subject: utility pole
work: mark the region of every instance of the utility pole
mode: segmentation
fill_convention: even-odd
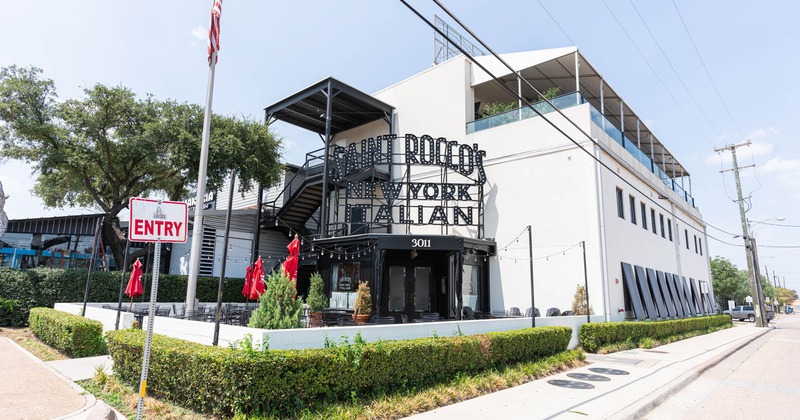
[[[742,226],[743,238],[746,251],[749,278],[751,283],[751,293],[754,299],[755,308],[754,309],[756,327],[764,327],[763,321],[761,315],[761,309],[762,303],[759,297],[758,289],[756,281],[756,276],[754,272],[754,264],[751,244],[751,240],[744,208],[744,204],[739,173],[740,168],[738,165],[736,154],[736,148],[744,146],[749,146],[752,142],[748,140],[742,143],[732,144],[719,148],[715,148],[715,152],[727,151],[731,151],[733,168],[720,171],[722,173],[729,171],[733,171],[735,176],[738,202]],[[754,165],[743,167],[744,168],[749,167]]]

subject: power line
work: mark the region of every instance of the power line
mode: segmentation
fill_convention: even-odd
[[[623,32],[650,69],[667,92],[693,126],[708,144],[714,147],[705,134],[699,128],[689,115],[658,74],[655,69],[643,53],[617,17],[607,3],[603,0],[603,3]]]
[[[661,53],[680,82],[689,95],[689,96],[711,127],[720,135],[720,132],[707,115],[683,80],[659,43],[641,14],[633,2],[633,0],[629,0],[636,13],[645,27],[650,36],[653,40]]]
[[[674,219],[683,222],[685,227],[725,244],[733,246],[744,246],[729,243],[710,235],[704,230],[699,229],[684,219],[678,216],[669,209],[646,194],[611,168],[560,128],[547,117],[540,112],[526,99],[520,96],[502,80],[496,76],[472,56],[457,45],[455,46],[461,53],[490,76],[495,81],[510,94],[523,102],[540,117],[600,165],[648,200],[656,207],[671,215]],[[483,41],[443,5],[437,0],[433,0],[437,5],[463,28],[491,54],[513,73],[517,72]],[[599,145],[594,139],[572,120],[568,117],[549,100],[543,97],[544,101],[548,103],[555,111],[571,124],[593,144]],[[442,36],[446,36],[427,19],[423,16],[412,6],[404,0],[400,0],[406,7]],[[522,81],[541,96],[540,92],[523,77]],[[725,233],[731,234],[704,221],[705,226],[710,226]],[[515,242],[524,231],[508,244]]]
[[[548,10],[542,3],[540,0],[537,0],[538,3],[551,19],[566,37],[570,42],[573,45],[577,45],[563,28]]]
[[[511,95],[524,103],[531,110],[588,156],[623,182],[648,200],[656,207],[671,215],[677,220],[684,222],[686,226],[702,234],[707,233],[682,218],[677,216],[669,209],[651,197],[610,167],[572,137],[537,109],[525,98],[521,96],[505,82],[495,75],[471,55],[457,45],[453,45],[473,63],[486,73],[505,90]],[[600,146],[598,142],[593,138],[580,126],[567,116],[527,80],[523,78],[519,79],[542,97],[545,102],[557,113],[589,140],[593,145]],[[432,0],[461,26],[499,61],[513,73],[516,73],[514,69],[444,6],[437,0]],[[399,1],[443,37],[446,35],[404,0]]]
[[[742,138],[746,137],[738,125],[735,118],[732,115],[726,103],[722,97],[707,67],[687,26],[677,5],[674,0],[672,2],[683,26],[700,61],[705,72],[715,91],[727,114]]]

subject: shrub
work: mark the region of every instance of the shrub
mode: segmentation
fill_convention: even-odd
[[[586,287],[583,285],[577,285],[575,293],[573,297],[572,308],[574,315],[584,315],[591,314],[592,312],[591,308],[587,308],[586,295]]]
[[[638,341],[644,338],[648,338],[656,340],[674,335],[716,327],[733,325],[729,315],[715,315],[711,316],[661,321],[652,321],[637,322],[633,321],[583,324],[580,329],[579,336],[580,345],[585,351],[594,352],[599,348],[604,346],[623,342],[627,340]]]
[[[355,311],[354,311],[356,315],[370,315],[372,311],[371,294],[368,284],[365,280],[359,283],[359,285],[356,294],[356,298],[354,303]]]
[[[318,312],[327,307],[328,305],[328,301],[327,297],[324,293],[324,286],[322,277],[317,271],[310,276],[310,285],[308,295],[306,301],[311,311]]]
[[[486,117],[499,114],[510,111],[517,108],[518,104],[515,102],[509,102],[505,103],[501,102],[493,102],[487,103],[484,107],[483,116]]]
[[[302,314],[302,300],[295,299],[297,294],[294,282],[282,272],[273,272],[268,276],[265,293],[259,298],[259,307],[253,311],[249,324],[250,327],[268,329],[288,329],[301,327],[300,319]]]
[[[23,312],[23,308],[19,300],[6,299],[0,296],[0,327],[23,327],[26,323],[26,319],[27,311]]]
[[[66,354],[75,357],[83,357],[101,355],[104,351],[103,330],[100,322],[64,312],[48,308],[31,308],[29,321],[31,330],[37,338]]]
[[[434,383],[463,372],[477,372],[508,363],[533,360],[566,351],[571,333],[569,327],[541,327],[516,331],[469,336],[446,337],[366,343],[357,336],[353,343],[329,344],[328,348],[303,350],[241,351],[203,345],[154,334],[149,371],[148,389],[182,406],[202,412],[229,417],[235,413],[286,416],[293,409],[310,405],[318,400],[344,400],[354,393],[385,391]],[[145,335],[141,330],[109,331],[107,338],[109,352],[114,360],[114,370],[126,383],[135,384],[139,379]]]
[[[20,302],[16,308],[23,322],[27,322],[29,309],[35,307],[53,307],[56,302],[83,302],[87,271],[84,269],[59,269],[39,268],[22,271],[5,268],[0,268],[0,296]],[[118,298],[121,272],[92,271],[89,302],[115,302]],[[187,283],[187,276],[160,274],[158,300],[162,302],[181,302],[185,300]],[[217,301],[218,278],[198,277],[197,286],[197,297],[200,301],[213,302]],[[240,292],[244,283],[244,279],[226,279],[223,300],[227,302],[244,302],[245,299]],[[149,301],[150,291],[150,278],[148,274],[146,282],[144,301]]]

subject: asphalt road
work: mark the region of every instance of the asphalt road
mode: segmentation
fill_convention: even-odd
[[[732,418],[770,418],[783,419],[796,418],[800,412],[800,382],[797,375],[800,369],[800,315],[795,314],[776,319],[769,324],[772,330],[741,349],[705,372],[692,383],[663,402],[646,416],[647,419],[709,419]]]

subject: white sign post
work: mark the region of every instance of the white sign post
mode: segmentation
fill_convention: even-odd
[[[184,202],[175,202],[132,197],[129,202],[130,215],[129,230],[129,240],[136,242],[155,242],[155,251],[150,302],[148,312],[148,321],[143,359],[137,408],[137,420],[142,419],[150,357],[158,286],[162,242],[185,243],[187,238],[188,214],[188,205]]]
[[[746,296],[745,300],[746,302],[751,304],[753,303],[753,299],[752,296],[748,296],[750,295]]]

